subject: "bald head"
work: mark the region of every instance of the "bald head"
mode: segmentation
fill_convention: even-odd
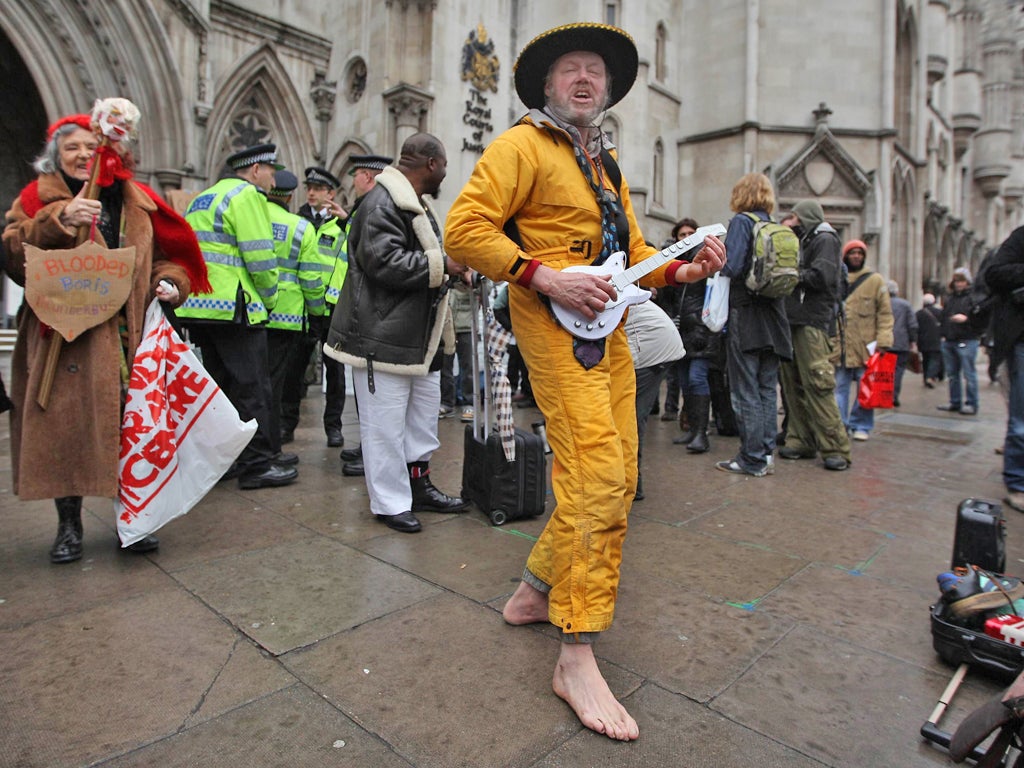
[[[445,148],[438,138],[428,133],[417,133],[409,137],[402,145],[398,165],[399,170],[408,178],[418,195],[429,195],[436,197],[439,192],[440,185],[446,175],[447,159]]]

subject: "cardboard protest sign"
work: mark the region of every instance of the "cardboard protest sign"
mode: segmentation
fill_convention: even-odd
[[[72,249],[45,250],[29,245],[25,245],[26,271],[25,297],[40,321],[55,329],[69,343],[85,331],[102,323],[116,314],[126,301],[132,287],[135,268],[135,247],[108,249],[91,240]]]

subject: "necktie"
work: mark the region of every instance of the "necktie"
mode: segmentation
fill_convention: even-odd
[[[615,221],[617,198],[600,183],[594,167],[582,143],[582,137],[576,129],[570,126],[570,134],[573,140],[574,153],[579,167],[590,185],[601,210],[602,218],[602,247],[600,255],[594,260],[593,265],[599,265],[605,262],[615,250],[618,240],[617,228]],[[605,350],[605,339],[593,340],[585,340],[574,338],[573,345],[574,355],[580,364],[587,370],[598,364],[603,358]]]

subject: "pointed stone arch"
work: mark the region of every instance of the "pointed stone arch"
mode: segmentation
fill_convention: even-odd
[[[880,267],[899,283],[904,296],[913,301],[914,296],[912,286],[916,285],[920,275],[918,266],[920,262],[916,255],[915,233],[917,229],[914,202],[917,196],[914,169],[911,165],[902,159],[898,159],[893,166],[892,180],[892,205],[890,209],[890,244],[888,263],[881,263]]]
[[[293,170],[305,167],[306,157],[305,148],[316,146],[315,136],[302,100],[292,85],[289,76],[270,43],[265,43],[240,61],[235,69],[218,89],[214,101],[216,106],[209,116],[206,155],[201,161],[208,181],[215,180],[222,169],[225,158],[246,143],[274,142],[278,148],[278,161]]]
[[[921,287],[924,292],[934,292],[937,284],[941,284],[941,271],[939,259],[940,241],[944,225],[943,221],[944,215],[940,206],[932,205],[928,209],[924,225],[921,270]]]
[[[11,0],[0,15],[0,24],[27,66],[49,120],[65,114],[88,111],[96,98],[119,96],[132,100],[143,114],[135,153],[140,165],[136,175],[145,180],[147,174],[157,169],[182,169],[188,144],[186,101],[179,70],[166,31],[152,4],[141,0],[111,0],[101,3],[55,5],[34,0]]]
[[[897,2],[896,57],[894,72],[894,122],[897,133],[896,141],[909,152],[913,147],[913,116],[915,112],[915,96],[917,84],[915,74],[915,65],[918,55],[918,24],[913,6],[904,0]]]

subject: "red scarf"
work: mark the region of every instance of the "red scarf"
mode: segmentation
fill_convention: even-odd
[[[153,230],[154,241],[171,262],[181,266],[189,277],[192,294],[213,292],[208,279],[206,264],[194,232],[185,219],[175,211],[153,190],[144,184],[134,181],[137,186],[156,203],[157,209],[149,213]],[[33,217],[43,208],[43,203],[39,196],[37,180],[33,180],[20,192],[20,200],[23,209],[28,217]],[[123,177],[112,171],[117,178],[129,178],[131,173],[121,168],[128,175]]]

